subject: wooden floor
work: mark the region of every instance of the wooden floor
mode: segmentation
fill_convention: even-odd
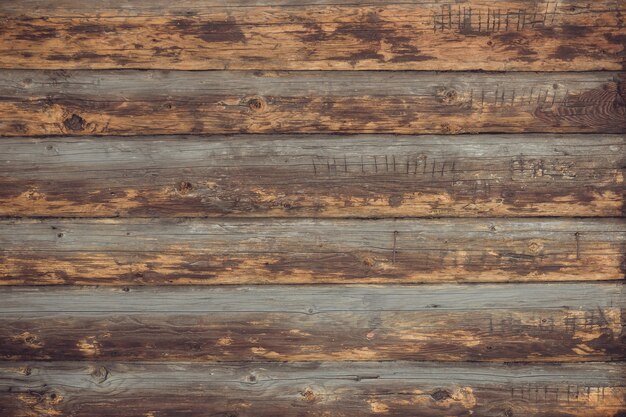
[[[354,416],[443,417],[625,417],[626,403],[626,2],[619,0],[311,0],[21,0],[0,2],[0,417],[350,417]]]

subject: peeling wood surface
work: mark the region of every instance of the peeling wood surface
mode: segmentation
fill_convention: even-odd
[[[318,1],[304,3],[292,1],[251,2],[209,1],[152,2],[119,0],[106,2],[39,0],[35,1],[5,2],[0,7],[0,68],[91,69],[121,68],[205,70],[226,69],[300,70],[304,68],[315,70],[467,70],[568,71],[619,70],[624,68],[626,35],[623,16],[626,12],[624,2],[612,0],[597,0],[587,3],[573,0],[543,1],[512,0],[495,2],[484,0],[449,1],[377,2]]]
[[[299,135],[206,137],[81,138],[37,139],[27,138],[3,139],[0,166],[0,215],[9,216],[113,217],[184,217],[227,216],[250,217],[270,216],[285,217],[363,217],[460,216],[464,217],[539,216],[620,216],[624,213],[626,150],[626,139],[621,135],[543,135],[429,136],[406,137],[365,135],[344,137]]]
[[[321,72],[309,71],[287,72],[203,71],[180,72],[154,71],[54,71],[0,70],[0,136],[197,134],[238,133],[319,133],[323,132],[429,134],[521,132],[586,133],[623,133],[626,129],[626,109],[624,74],[609,72],[575,73],[504,73],[363,72],[359,71]]]
[[[278,361],[413,360],[462,361],[577,362],[626,360],[626,340],[622,331],[626,301],[622,283],[552,284],[385,286],[297,286],[165,288],[144,287],[114,288],[8,288],[0,291],[4,303],[0,308],[0,360],[59,360],[240,361],[263,360]]]
[[[623,219],[554,220],[511,219],[373,220],[284,220],[260,221],[192,219],[64,220],[5,220],[0,223],[0,285],[85,284],[123,285],[128,284],[370,283],[405,283],[459,281],[479,282],[500,281],[620,280],[624,278],[624,248],[626,233]]]
[[[507,365],[417,363],[413,362],[380,363],[372,362],[332,363],[324,362],[279,364],[275,363],[193,364],[181,362],[168,364],[160,363],[57,362],[52,364],[26,362],[0,365],[0,408],[8,417],[57,415],[64,416],[195,416],[218,415],[239,416],[343,416],[366,415],[401,416],[414,415],[433,417],[480,415],[488,417],[515,416],[613,417],[623,415],[626,410],[624,398],[626,382],[620,364],[581,364],[529,366]]]

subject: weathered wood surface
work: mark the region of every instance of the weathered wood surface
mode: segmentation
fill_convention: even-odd
[[[494,135],[457,138],[446,137],[346,136],[275,136],[114,138],[5,139],[0,142],[0,216],[146,217],[155,216],[175,217],[232,216],[327,217],[492,216],[621,216],[625,211],[624,170],[626,166],[626,137],[617,135]]]
[[[580,71],[624,69],[626,34],[623,16],[626,12],[624,2],[612,0],[596,0],[585,3],[575,0],[542,1],[512,0],[417,1],[353,2],[331,0],[302,3],[295,1],[275,1],[235,2],[223,0],[151,1],[81,1],[35,0],[0,3],[0,68],[94,69],[117,68],[189,69],[278,69],[461,70]]]
[[[426,417],[469,416],[499,417],[506,416],[619,417],[626,413],[624,368],[621,364],[583,364],[529,366],[507,365],[417,363],[413,362],[379,363],[358,362],[344,363],[269,363],[207,364],[174,363],[170,364],[57,362],[53,363],[20,363],[0,365],[0,409],[5,417],[32,416],[113,416],[117,417],[144,416],[176,417],[181,416],[327,416],[422,416]]]
[[[265,72],[191,71],[56,71],[0,70],[0,136],[79,135],[123,135],[229,133],[318,133],[331,132],[360,133],[445,134],[489,132],[626,133],[625,74],[610,72],[580,73],[467,73],[328,71]]]
[[[0,360],[80,360],[241,361],[252,360],[295,361],[392,360],[574,362],[626,360],[626,338],[622,331],[626,302],[624,287],[621,283],[563,283],[553,284],[382,286],[336,286],[184,287],[164,288],[142,287],[112,288],[4,288],[0,293],[3,301],[0,307]]]
[[[624,245],[626,241],[626,223],[621,219],[536,220],[529,219],[355,220],[282,220],[260,221],[194,219],[56,220],[3,220],[0,224],[0,284],[27,285],[50,284],[222,284],[255,283],[406,283],[452,281],[514,281],[619,280],[624,278]]]

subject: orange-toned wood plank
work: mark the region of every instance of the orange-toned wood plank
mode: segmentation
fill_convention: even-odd
[[[624,48],[626,32],[622,17],[626,12],[623,1],[599,0],[586,3],[574,0],[511,0],[417,1],[352,2],[333,0],[317,1],[312,4],[293,1],[234,2],[223,0],[147,1],[78,1],[37,0],[3,3],[0,7],[0,68],[105,69],[112,68],[193,69],[336,70],[357,69],[380,70],[477,70],[565,71],[618,70],[624,67]]]

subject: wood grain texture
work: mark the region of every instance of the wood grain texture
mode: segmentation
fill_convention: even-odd
[[[272,219],[268,221],[170,219],[76,220],[3,220],[0,224],[0,284],[9,285],[70,284],[102,284],[107,285],[140,284],[339,283],[401,283],[467,281],[471,282],[500,281],[620,280],[624,278],[624,243],[626,239],[625,222],[621,219],[571,220],[490,219],[399,220],[288,220]]]
[[[624,170],[626,166],[626,137],[617,135],[496,135],[456,138],[444,137],[350,136],[346,137],[298,135],[273,136],[105,138],[58,139],[8,138],[0,141],[0,216],[118,217],[183,217],[226,216],[329,217],[492,216],[621,216],[625,211]]]
[[[542,1],[514,0],[493,2],[488,0],[351,2],[333,0],[312,2],[280,1],[231,2],[224,0],[190,0],[173,3],[166,1],[76,1],[39,0],[35,1],[4,2],[0,6],[0,68],[96,69],[115,68],[189,69],[293,69],[338,70],[357,69],[380,70],[476,70],[566,71],[617,70],[624,68],[626,31],[623,21],[626,7],[622,1],[601,0],[585,3],[576,0]]]
[[[150,71],[34,71],[0,70],[0,136],[81,135],[115,135],[253,133],[321,133],[325,132],[427,134],[522,132],[587,133],[626,133],[625,74],[609,72],[583,73],[489,73],[375,72],[353,71],[326,72]]]
[[[3,302],[0,311],[0,359],[8,360],[229,361],[297,361],[394,360],[568,362],[626,360],[626,339],[622,331],[626,309],[625,289],[621,283],[565,283],[553,284],[382,286],[341,286],[179,287],[167,288],[141,287],[113,288],[5,288],[0,292]]]
[[[51,364],[37,363],[0,364],[0,410],[8,417],[39,416],[112,416],[119,417],[142,416],[176,417],[183,416],[326,416],[397,416],[417,415],[426,417],[469,416],[499,417],[504,416],[620,417],[626,412],[625,381],[622,364],[546,365],[539,366],[417,363],[413,362],[381,363],[276,363],[202,364],[174,363],[170,364],[57,362]]]

